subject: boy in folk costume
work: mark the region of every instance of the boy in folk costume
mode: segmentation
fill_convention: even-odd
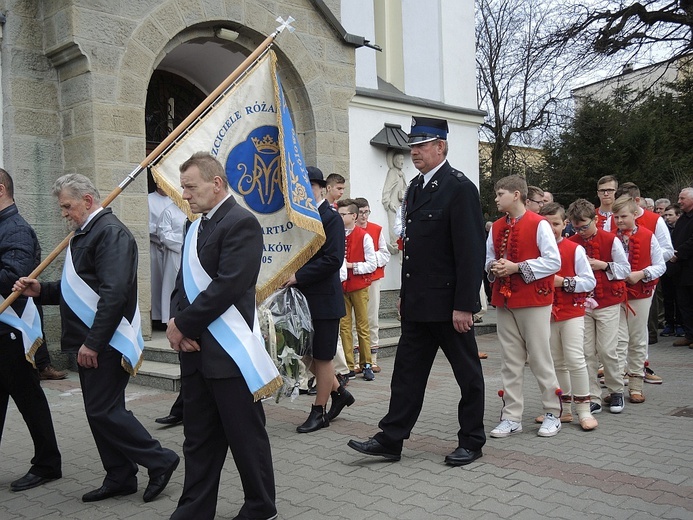
[[[626,292],[624,279],[630,274],[630,265],[622,244],[613,234],[598,228],[596,211],[594,205],[585,199],[578,199],[568,207],[567,216],[577,233],[568,239],[584,247],[596,280],[596,286],[593,292],[593,298],[596,302],[596,307],[586,307],[585,318],[584,350],[589,378],[591,402],[590,407],[592,414],[600,413],[602,409],[601,396],[597,373],[600,359],[604,367],[605,384],[611,396],[610,413],[620,413],[623,408],[623,380],[617,357],[618,325],[621,303],[625,300]]]
[[[600,201],[600,206],[596,212],[596,226],[600,229],[604,229],[606,223],[610,220],[612,213],[612,207],[615,200],[615,193],[618,188],[618,181],[615,176],[609,175],[599,178],[597,185],[597,194]],[[609,230],[608,225],[606,230]]]
[[[355,317],[359,348],[359,365],[365,381],[372,381],[374,377],[372,366],[368,313],[368,292],[371,281],[371,274],[375,271],[377,264],[373,240],[364,229],[356,226],[358,209],[353,199],[346,199],[337,201],[339,213],[343,220],[346,234],[345,253],[345,259],[347,270],[347,278],[342,284],[346,309],[346,315],[340,320],[340,333],[346,359],[351,371],[355,370],[354,359],[354,344],[352,330],[352,310]]]
[[[626,277],[627,299],[621,306],[619,325],[619,336],[617,352],[627,352],[627,356],[618,355],[621,369],[625,368],[629,379],[629,399],[631,403],[641,403],[645,401],[643,390],[644,368],[647,355],[648,337],[648,314],[654,292],[658,279],[667,270],[659,242],[651,231],[643,226],[635,225],[638,208],[636,201],[627,194],[618,198],[614,204],[613,218],[617,227],[616,235],[621,241],[627,254],[631,267],[631,273]]]
[[[590,410],[589,380],[583,346],[585,325],[584,320],[586,299],[597,284],[586,255],[584,248],[576,243],[563,238],[562,234],[566,226],[565,209],[558,203],[548,203],[541,208],[540,215],[545,217],[551,226],[557,243],[561,259],[561,267],[554,279],[554,297],[551,322],[551,353],[558,381],[563,391],[561,398],[563,406],[560,422],[572,422],[571,403],[575,400],[579,423],[584,430],[594,430],[598,425]],[[539,416],[536,422],[543,422],[545,416]]]
[[[486,270],[492,283],[492,303],[498,310],[498,337],[501,344],[501,372],[504,400],[500,423],[490,433],[490,437],[501,438],[522,431],[523,395],[522,391],[524,367],[527,360],[539,384],[545,416],[537,435],[545,437],[554,436],[560,431],[560,400],[557,396],[560,392],[550,351],[550,321],[554,288],[554,274],[560,269],[560,255],[549,223],[542,217],[526,209],[527,185],[524,179],[515,174],[499,180],[495,185],[497,210],[508,214],[493,224],[486,246]]]

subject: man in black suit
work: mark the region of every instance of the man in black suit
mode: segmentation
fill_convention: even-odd
[[[298,433],[308,433],[329,426],[329,422],[337,417],[345,406],[351,406],[355,401],[354,397],[344,388],[340,386],[335,374],[333,360],[336,353],[340,319],[346,313],[339,272],[344,260],[345,250],[345,231],[342,219],[325,198],[324,191],[326,184],[321,169],[310,166],[307,168],[315,202],[318,208],[326,239],[320,250],[285,283],[284,287],[294,285],[306,296],[314,329],[312,360],[308,368],[315,375],[317,392],[314,404],[306,421],[296,429]],[[325,410],[329,396],[333,397],[330,411]]]
[[[125,356],[132,352],[122,347],[125,331],[133,340],[139,332],[139,313],[137,293],[137,246],[132,234],[110,209],[101,207],[99,192],[87,177],[77,174],[67,174],[57,179],[52,187],[63,215],[75,233],[67,251],[62,280],[41,284],[36,279],[22,278],[15,284],[14,290],[23,290],[26,296],[38,296],[40,304],[60,304],[62,331],[62,350],[76,354],[85,411],[106,475],[100,487],[83,495],[83,502],[93,502],[137,492],[138,465],[148,468],[150,480],[143,496],[145,502],[151,501],[163,491],[179,462],[179,456],[170,449],[162,448],[125,406],[125,391],[130,375],[122,366],[134,367],[138,360]]]
[[[404,439],[408,438],[419,416],[430,371],[439,346],[447,357],[462,394],[458,406],[458,448],[444,459],[448,465],[465,465],[481,457],[485,438],[483,423],[484,403],[484,381],[473,329],[473,314],[481,308],[479,297],[485,253],[483,222],[478,191],[471,181],[447,162],[447,121],[439,119],[415,117],[409,136],[412,161],[421,174],[410,183],[403,205],[404,245],[399,309],[402,320],[402,332],[398,346],[392,379],[389,411],[379,424],[381,431],[366,442],[350,440],[348,446],[362,453],[399,461]]]
[[[675,225],[672,235],[672,241],[675,253],[670,262],[672,266],[672,276],[676,284],[676,297],[682,318],[685,336],[674,341],[673,346],[688,346],[693,349],[693,187],[687,187],[680,191],[678,200],[682,213]]]
[[[254,215],[240,206],[228,191],[228,182],[223,166],[208,153],[198,152],[180,166],[183,198],[189,202],[192,211],[203,215],[199,223],[187,224],[182,264],[172,296],[171,319],[168,323],[167,336],[173,349],[180,351],[183,401],[185,479],[182,495],[171,519],[214,519],[221,473],[227,452],[230,448],[243,485],[245,501],[235,520],[276,518],[275,487],[270,445],[261,401],[255,400],[238,365],[227,351],[229,336],[215,336],[213,324],[235,306],[240,325],[252,329],[255,319],[255,287],[260,269],[263,246],[262,228]],[[188,260],[196,251],[199,264],[211,281],[197,296],[190,296],[187,274],[192,265]]]
[[[8,308],[0,318],[0,440],[3,432],[10,395],[14,401],[26,424],[34,445],[34,456],[31,461],[31,467],[25,476],[11,483],[11,491],[23,491],[62,477],[60,456],[48,402],[40,384],[38,371],[27,361],[23,339],[31,342],[31,338],[23,338],[23,332],[8,323],[11,312]],[[36,234],[19,213],[14,201],[14,184],[12,178],[5,170],[0,168],[0,293],[4,299],[9,296],[17,277],[27,275],[40,263],[41,252]],[[11,308],[17,316],[22,316],[26,306],[33,302],[21,295]]]

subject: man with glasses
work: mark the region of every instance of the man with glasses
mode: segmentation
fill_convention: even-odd
[[[365,381],[371,381],[375,378],[372,366],[368,313],[369,291],[372,273],[376,270],[377,264],[376,256],[372,238],[363,228],[356,226],[358,215],[358,207],[353,199],[342,199],[337,201],[338,211],[344,222],[345,234],[345,259],[347,271],[347,279],[342,283],[346,311],[346,315],[340,321],[340,333],[345,355],[350,371],[356,371],[354,360],[354,345],[352,329],[352,315],[355,321],[359,348],[359,368]]]
[[[545,202],[544,199],[544,193],[542,189],[538,187],[534,186],[528,186],[527,198],[525,202],[526,209],[533,212],[538,214]]]
[[[593,415],[602,411],[601,393],[597,373],[600,359],[604,367],[605,382],[611,397],[610,412],[619,414],[622,410],[624,386],[617,355],[618,327],[621,302],[625,301],[626,295],[625,279],[630,273],[630,264],[620,240],[615,235],[597,227],[597,218],[594,205],[585,199],[578,199],[568,207],[567,216],[576,232],[570,239],[585,248],[589,262],[597,282],[592,296],[598,305],[594,308],[586,307],[585,317],[584,350],[590,384],[590,410]]]
[[[609,175],[599,178],[597,185],[597,194],[600,201],[600,205],[596,212],[597,226],[600,229],[604,229],[605,222],[609,222],[612,214],[612,207],[615,200],[615,194],[618,187],[618,182],[615,176]]]
[[[483,425],[484,403],[484,381],[473,329],[473,314],[481,309],[479,297],[484,263],[484,227],[478,190],[466,176],[448,163],[447,120],[414,116],[409,139],[412,162],[420,174],[410,183],[402,210],[403,261],[399,307],[402,328],[391,383],[391,396],[388,414],[378,423],[381,431],[367,441],[350,440],[348,446],[361,453],[395,461],[400,460],[403,441],[409,437],[422,409],[426,386],[438,349],[442,349],[448,360],[460,389],[458,412],[459,426],[457,448],[444,459],[446,464],[457,466],[468,464],[481,457],[486,438]]]
[[[381,370],[377,363],[377,357],[379,341],[379,319],[380,293],[381,281],[384,277],[384,269],[390,258],[390,253],[387,246],[387,241],[382,231],[383,227],[368,220],[371,212],[368,200],[364,198],[355,198],[358,209],[358,217],[356,223],[357,226],[365,230],[371,237],[374,243],[377,265],[376,269],[371,276],[371,284],[369,287],[369,294],[368,312],[371,347],[372,368],[375,373],[379,373]]]

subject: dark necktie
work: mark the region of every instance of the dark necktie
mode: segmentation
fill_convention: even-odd
[[[414,204],[420,195],[422,191],[423,187],[424,179],[423,175],[420,175],[415,184],[413,199]]]
[[[200,220],[200,222],[198,230],[198,241],[200,237],[203,230],[205,226],[208,222],[209,218],[203,215]]]

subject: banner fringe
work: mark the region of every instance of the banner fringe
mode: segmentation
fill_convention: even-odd
[[[121,365],[123,369],[129,373],[132,377],[136,376],[142,364],[144,359],[143,355],[141,355],[134,369],[124,356],[121,359]]]
[[[37,368],[35,361],[35,354],[38,349],[43,343],[43,338],[39,337],[33,343],[29,350],[25,355],[27,361],[35,368]]]
[[[283,386],[283,381],[282,377],[278,375],[272,380],[255,392],[254,391],[253,396],[254,402],[270,397],[278,390]]]

